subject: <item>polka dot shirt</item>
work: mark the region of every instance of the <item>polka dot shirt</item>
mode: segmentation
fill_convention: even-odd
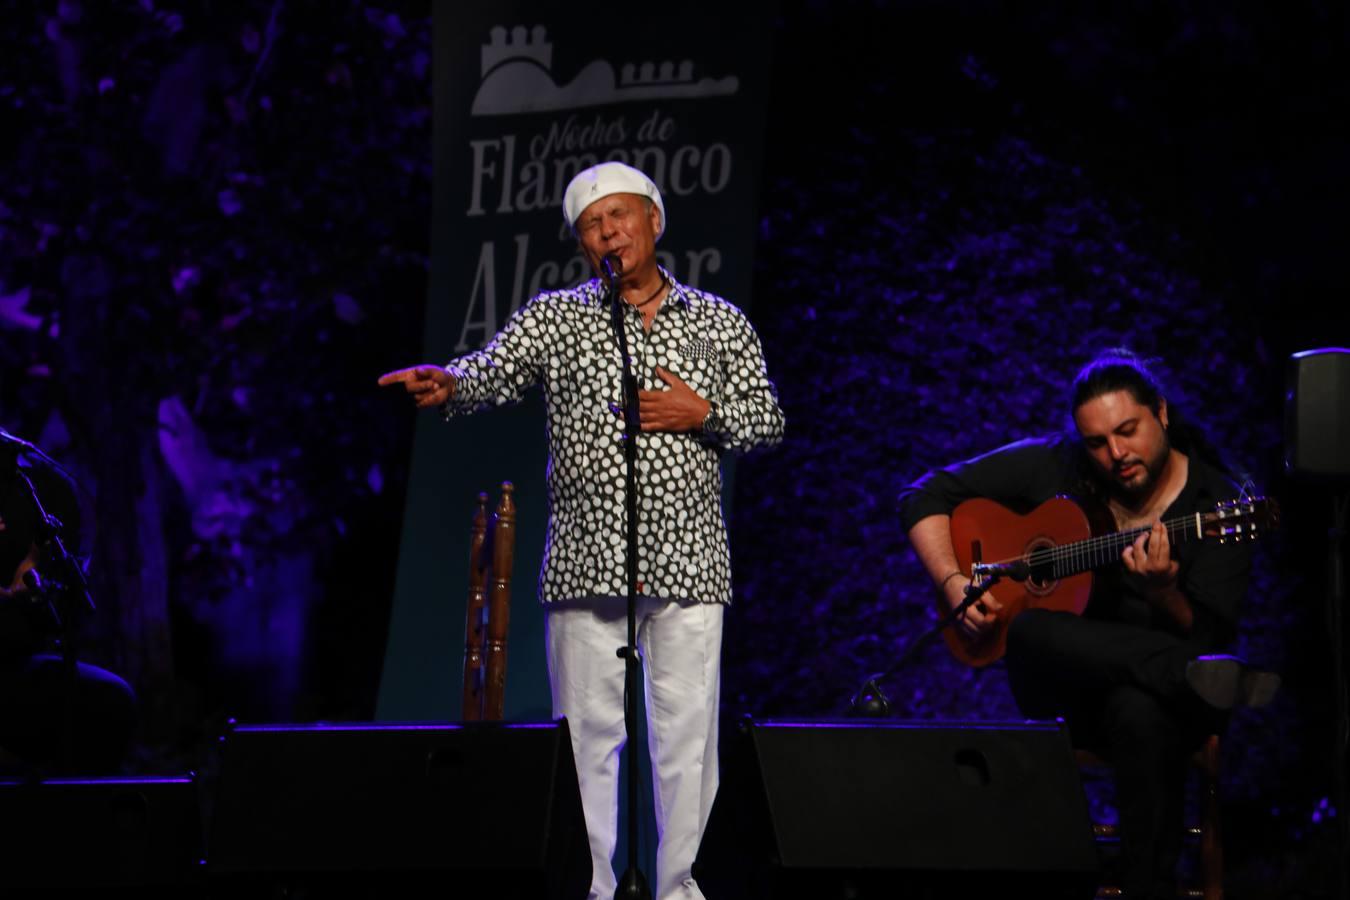
[[[539,589],[542,602],[627,594],[625,558],[626,536],[621,361],[604,285],[595,278],[573,289],[541,293],[522,306],[484,349],[453,360],[445,367],[459,382],[443,413],[449,417],[518,401],[530,386],[541,384],[545,393],[549,458],[547,476],[549,519]],[[637,309],[624,306],[626,335],[640,390],[667,389],[654,372],[662,366],[714,405],[702,431],[681,433],[643,432],[638,439],[638,576],[641,595],[667,600],[730,603],[731,597],[729,548],[721,506],[720,454],[774,445],[782,439],[784,419],[767,373],[760,341],[741,310],[717,296],[679,284],[665,272],[671,287],[647,332]]]

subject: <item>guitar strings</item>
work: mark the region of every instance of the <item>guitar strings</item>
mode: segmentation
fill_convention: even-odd
[[[1082,560],[1103,553],[1102,563],[1112,560],[1107,554],[1118,555],[1127,544],[1132,544],[1140,535],[1151,531],[1151,525],[1089,538],[1081,541],[1034,550],[1024,555],[996,561],[990,564],[999,564],[1022,560],[1033,566],[1056,565],[1063,562]],[[1196,515],[1192,513],[1176,517],[1163,522],[1170,541],[1180,543],[1196,536],[1192,528],[1196,521]],[[1248,519],[1253,510],[1249,508],[1238,518]],[[1209,521],[1213,513],[1202,513],[1203,521]]]
[[[1136,540],[1138,536],[1152,530],[1147,526],[1101,536],[1097,536],[1069,544],[1037,549],[1025,555],[996,561],[992,564],[1023,560],[1034,566],[1038,566],[1089,557],[1098,552],[1119,551]],[[1195,522],[1194,514],[1178,517],[1163,523],[1168,532],[1169,540],[1185,539],[1191,535],[1190,525]]]

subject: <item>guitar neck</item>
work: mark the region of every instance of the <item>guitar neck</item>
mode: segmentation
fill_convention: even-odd
[[[1063,578],[1108,565],[1119,561],[1124,548],[1135,542],[1140,536],[1150,532],[1152,527],[1144,526],[1034,551],[1026,557],[1033,568],[1050,565],[1053,578]],[[1174,545],[1204,538],[1203,514],[1198,512],[1164,521],[1169,541]]]

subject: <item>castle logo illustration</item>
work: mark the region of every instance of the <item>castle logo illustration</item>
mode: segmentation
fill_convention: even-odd
[[[510,30],[499,25],[490,29],[488,42],[481,47],[481,83],[470,110],[473,117],[567,110],[635,101],[726,96],[736,93],[740,83],[734,75],[721,78],[695,78],[693,61],[624,63],[617,76],[611,63],[599,59],[588,62],[570,82],[558,84],[551,73],[553,47],[542,25],[528,29],[520,25]]]

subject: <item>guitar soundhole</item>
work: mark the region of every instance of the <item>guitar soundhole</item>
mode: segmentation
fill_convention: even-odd
[[[1030,574],[1025,584],[1028,593],[1038,596],[1043,596],[1053,592],[1059,581],[1053,577],[1053,563],[1046,554],[1047,561],[1040,564],[1032,564]],[[1038,551],[1049,550],[1055,546],[1054,542],[1047,538],[1041,538],[1028,543],[1024,553],[1024,558],[1033,559]]]

